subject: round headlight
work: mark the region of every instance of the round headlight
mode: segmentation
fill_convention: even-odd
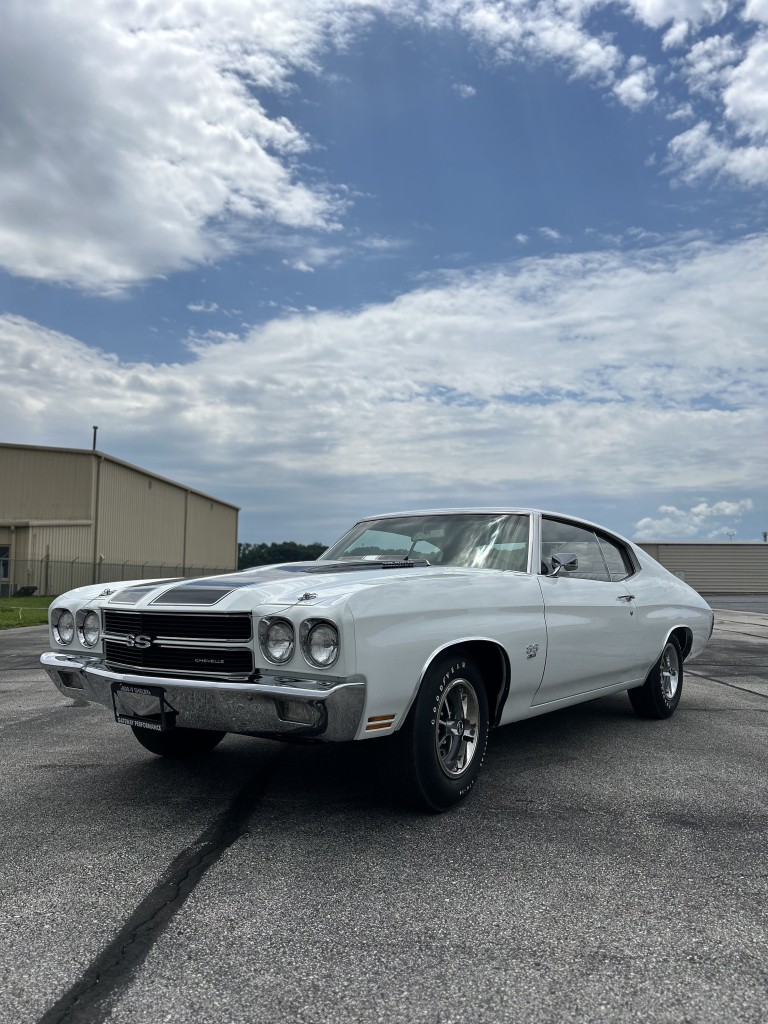
[[[266,659],[273,663],[280,664],[289,661],[294,652],[295,643],[294,630],[292,624],[286,620],[280,619],[262,621],[259,626],[260,643],[262,651]]]
[[[337,628],[332,623],[320,622],[311,626],[307,632],[303,642],[303,651],[306,658],[312,665],[323,668],[329,667],[335,663],[339,654],[339,636]]]
[[[98,614],[92,610],[87,612],[82,621],[79,632],[80,638],[84,646],[91,647],[95,646],[98,641],[100,633],[100,623]]]
[[[55,611],[52,618],[52,623],[54,636],[57,642],[62,645],[69,645],[73,641],[75,633],[75,622],[73,614],[68,609],[61,609]]]

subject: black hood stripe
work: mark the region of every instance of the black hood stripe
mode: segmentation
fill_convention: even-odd
[[[152,605],[212,606],[228,595],[240,589],[257,588],[267,583],[279,581],[299,574],[312,575],[404,568],[424,567],[429,565],[428,561],[420,559],[411,561],[356,561],[300,562],[254,568],[236,573],[202,579],[186,580],[167,590],[152,601]],[[112,604],[135,605],[142,598],[162,584],[142,584],[122,590],[111,599]]]

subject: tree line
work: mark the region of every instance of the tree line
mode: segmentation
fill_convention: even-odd
[[[308,561],[317,559],[328,545],[317,542],[309,544],[303,544],[287,541],[264,544],[238,543],[238,569],[245,569],[250,567],[296,561]]]

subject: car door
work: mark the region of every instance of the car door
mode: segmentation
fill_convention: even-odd
[[[642,661],[633,595],[627,582],[635,569],[630,555],[619,543],[582,525],[552,517],[541,517],[541,574],[539,579],[544,605],[547,635],[546,661],[541,683],[534,697],[533,706],[592,692],[624,682],[635,680]],[[556,568],[553,557],[576,556],[577,564],[573,571]]]

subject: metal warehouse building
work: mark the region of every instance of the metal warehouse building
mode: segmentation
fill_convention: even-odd
[[[642,542],[638,545],[666,568],[702,594],[768,594],[768,543],[752,542],[692,542]]]
[[[95,450],[0,444],[0,596],[17,593],[23,587],[35,588],[39,594],[56,594],[79,585],[120,579],[203,575],[236,569],[239,508]]]

